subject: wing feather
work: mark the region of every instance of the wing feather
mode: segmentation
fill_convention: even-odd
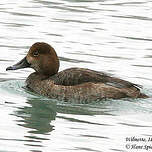
[[[71,69],[67,69],[60,72],[51,78],[52,79],[54,80],[55,84],[60,85],[68,86],[72,86],[88,82],[99,83],[99,82],[104,83],[107,85],[116,87],[117,88],[129,88],[134,86],[135,87],[138,89],[142,87],[142,86],[132,83],[128,81],[117,78],[105,73],[92,70],[88,69],[80,68],[69,68]]]

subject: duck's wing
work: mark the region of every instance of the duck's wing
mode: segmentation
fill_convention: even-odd
[[[132,83],[128,81],[118,78],[109,76],[108,78],[107,76],[107,81],[105,82],[107,86],[108,85],[113,86],[117,88],[125,88],[136,87],[137,89],[142,88],[142,86],[134,83]]]
[[[142,86],[120,79],[115,77],[113,77],[107,74],[102,72],[98,72],[93,70],[81,68],[71,68],[60,72],[51,78],[52,79],[54,80],[55,84],[59,85],[72,86],[88,82],[98,83],[99,82],[103,83],[107,85],[112,86],[119,88],[128,88],[133,86],[138,88]]]

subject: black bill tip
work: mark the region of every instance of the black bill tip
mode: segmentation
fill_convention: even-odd
[[[10,66],[6,68],[6,71],[13,70],[14,70],[16,69],[12,66]]]
[[[14,70],[26,68],[30,67],[30,65],[27,61],[25,56],[21,61],[16,64],[12,66],[7,67],[6,70],[6,71],[10,70]]]

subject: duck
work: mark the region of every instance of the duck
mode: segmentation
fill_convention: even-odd
[[[25,82],[26,87],[32,91],[40,95],[45,96],[49,98],[60,100],[67,102],[84,103],[89,103],[95,101],[101,101],[107,99],[136,98],[147,98],[148,96],[140,91],[141,90],[141,86],[119,78],[112,76],[109,74],[85,68],[81,68],[77,67],[69,68],[59,72],[59,58],[54,48],[50,45],[44,42],[35,42],[30,48],[26,56],[20,61],[12,66],[7,67],[6,70],[14,70],[26,68],[33,68],[35,71],[28,76]]]

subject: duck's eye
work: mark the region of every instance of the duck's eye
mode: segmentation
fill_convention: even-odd
[[[37,57],[39,54],[38,50],[37,52],[36,50],[33,54],[34,57]]]

